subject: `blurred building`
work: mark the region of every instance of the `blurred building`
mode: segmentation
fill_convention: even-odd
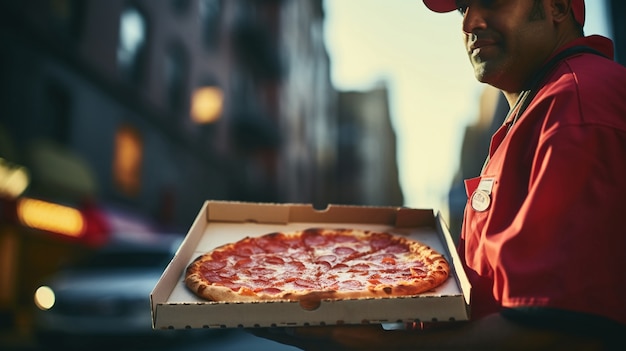
[[[40,0],[27,3],[3,2],[3,44],[7,53],[2,59],[2,122],[13,137],[20,161],[33,170],[32,194],[56,199],[71,196],[71,200],[91,195],[103,202],[135,210],[168,226],[186,228],[204,199],[276,200],[273,170],[280,141],[278,121],[278,91],[283,71],[276,40],[280,15],[280,1],[223,1],[215,0],[129,1],[121,0],[105,1]],[[73,194],[76,172],[70,172],[59,163],[42,164],[51,158],[58,161],[60,153],[80,160],[93,181]],[[54,155],[39,157],[44,152]]]
[[[400,187],[396,159],[396,136],[391,124],[388,91],[385,85],[361,92],[336,92],[330,80],[331,63],[324,42],[324,16],[322,1],[306,1],[292,0],[283,2],[282,13],[281,49],[285,71],[281,88],[280,109],[280,120],[282,137],[277,178],[280,185],[279,192],[283,201],[312,203],[318,208],[323,208],[330,203],[382,206],[401,206],[404,202]]]
[[[338,185],[337,180],[333,178],[337,159],[337,116],[336,93],[330,79],[330,59],[325,48],[324,37],[324,12],[321,1],[292,1],[284,1],[282,17],[283,30],[280,35],[285,69],[285,76],[282,86],[280,103],[283,144],[281,151],[279,171],[276,176],[282,187],[281,192],[282,198],[289,202],[312,203],[321,208],[331,202],[336,202],[334,191]]]
[[[28,186],[19,198],[0,198],[0,273],[0,317],[15,304],[28,304],[37,280],[69,259],[105,242],[110,235],[145,238],[154,231],[184,234],[206,199],[276,202],[310,202],[321,208],[329,203],[402,205],[395,162],[395,137],[391,129],[386,89],[369,92],[339,94],[330,82],[330,60],[324,44],[324,13],[322,0],[35,0],[0,2],[0,125],[0,159],[8,170],[27,170]],[[18,213],[28,199],[31,209],[60,213],[69,213],[80,221],[80,231],[62,231],[58,224],[28,222]]]
[[[381,84],[369,91],[362,91],[340,92],[338,97],[339,125],[338,133],[339,147],[337,169],[337,178],[342,186],[336,192],[336,202],[349,203],[377,206],[402,206],[404,202],[403,195],[399,182],[398,168],[396,156],[396,136],[391,123],[387,85]]]

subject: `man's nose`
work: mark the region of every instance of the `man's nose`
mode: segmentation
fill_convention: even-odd
[[[473,33],[478,29],[482,29],[486,28],[486,22],[484,12],[478,7],[468,7],[463,15],[462,29],[465,34],[469,34]]]

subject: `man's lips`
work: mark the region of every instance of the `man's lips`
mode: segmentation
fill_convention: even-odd
[[[471,54],[477,54],[485,48],[497,45],[496,41],[492,39],[479,39],[468,43],[468,53]]]

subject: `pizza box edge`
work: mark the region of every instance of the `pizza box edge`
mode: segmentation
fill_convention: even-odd
[[[438,211],[400,207],[382,207],[343,205],[330,205],[324,209],[315,209],[311,204],[290,204],[239,202],[206,200],[173,258],[150,294],[152,325],[154,329],[223,328],[311,325],[352,324],[356,323],[409,322],[429,320],[469,320],[469,296],[471,287],[462,267],[447,225]],[[169,298],[176,286],[182,284],[182,275],[191,259],[197,254],[196,249],[210,223],[217,222],[285,225],[294,222],[320,223],[320,226],[344,223],[348,224],[355,222],[366,224],[391,225],[404,228],[425,226],[433,227],[439,236],[451,265],[451,276],[459,288],[461,295],[444,295],[426,299],[400,298],[354,300],[333,302],[334,307],[346,305],[369,303],[373,300],[390,314],[412,308],[429,309],[429,306],[446,307],[446,317],[435,313],[417,313],[390,318],[384,317],[351,319],[350,314],[338,314],[322,309],[302,314],[303,309],[298,307],[298,303],[271,302],[255,303],[216,303],[207,301],[171,302]],[[273,321],[259,313],[267,307],[257,307],[265,305],[278,305],[283,312],[295,315],[282,321]],[[220,316],[235,316],[235,321],[231,318],[214,318]]]

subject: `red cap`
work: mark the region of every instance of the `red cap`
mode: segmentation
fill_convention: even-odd
[[[456,0],[423,0],[424,4],[431,10],[435,12],[441,13],[453,11],[457,9]],[[585,7],[584,0],[572,0],[571,5],[574,16],[576,20],[579,24],[584,25],[585,19]]]

